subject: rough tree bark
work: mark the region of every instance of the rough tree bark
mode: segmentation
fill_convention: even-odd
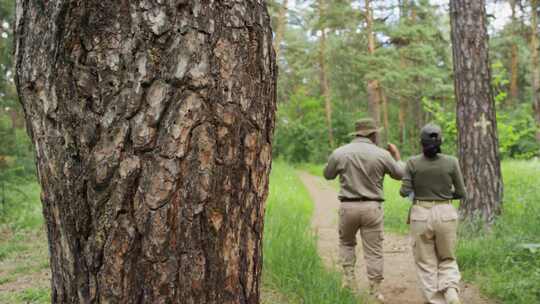
[[[533,99],[533,109],[535,120],[539,129],[536,135],[538,141],[540,141],[540,68],[538,60],[539,60],[538,27],[538,0],[531,0],[531,36],[530,40],[531,54],[531,64]]]
[[[321,93],[324,99],[325,107],[326,120],[328,133],[328,138],[329,144],[331,148],[335,146],[332,125],[332,107],[330,93],[330,88],[328,80],[328,74],[326,62],[326,30],[324,25],[321,30],[321,36],[319,42],[319,51],[318,56],[320,72],[320,83]],[[319,18],[323,18],[325,11],[325,5],[322,0],[318,0]]]
[[[368,79],[367,82],[368,106],[368,111],[371,117],[380,125],[381,117],[381,112],[380,107],[381,103],[379,87],[380,85],[378,79]],[[365,0],[366,31],[368,40],[368,52],[371,56],[374,54],[376,47],[375,42],[375,38],[373,30],[373,11],[371,5],[372,0]]]
[[[287,25],[288,0],[283,0],[282,4],[279,10],[279,14],[278,15],[274,41],[273,43],[276,55],[276,58],[279,58],[280,48],[280,47]]]
[[[459,155],[469,197],[461,206],[460,210],[463,216],[469,219],[480,217],[487,223],[492,223],[501,212],[503,193],[503,185],[501,177],[499,149],[494,101],[491,85],[491,75],[488,50],[488,36],[486,28],[485,0],[450,0],[450,6],[454,68],[455,90],[457,102],[457,115]]]
[[[519,80],[518,68],[519,64],[518,51],[518,46],[516,40],[518,36],[517,29],[516,31],[517,26],[516,9],[516,0],[511,0],[510,2],[512,14],[511,15],[512,27],[513,39],[511,47],[511,68],[510,75],[511,73],[510,88],[510,95],[509,102],[510,106],[511,106],[517,103],[519,96],[518,80]]]
[[[42,205],[47,227],[52,273],[52,303],[259,303],[264,205],[271,162],[271,139],[274,126],[276,69],[269,18],[264,1],[160,1],[142,0],[134,1],[66,0],[44,1],[17,0],[15,52],[17,88],[25,113],[28,130],[36,148],[38,175],[42,188]]]

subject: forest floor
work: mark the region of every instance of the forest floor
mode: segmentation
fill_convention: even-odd
[[[386,304],[415,304],[424,303],[416,284],[416,275],[409,243],[409,236],[385,232],[384,248],[385,278],[382,288]],[[338,269],[338,231],[337,227],[338,221],[337,217],[339,204],[335,187],[321,178],[302,172],[300,176],[311,196],[315,207],[312,224],[313,228],[317,232],[319,253],[328,268]],[[462,303],[485,304],[497,303],[483,297],[475,286],[462,282],[461,290]],[[357,265],[356,270],[361,290],[367,290],[368,283],[366,277],[361,242],[357,247]]]

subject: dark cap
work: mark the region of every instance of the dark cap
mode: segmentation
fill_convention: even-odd
[[[433,123],[430,123],[426,125],[421,129],[421,140],[424,141],[428,141],[432,140],[437,141],[441,141],[442,139],[442,132],[441,128],[437,125]]]
[[[350,135],[361,136],[368,136],[373,133],[380,132],[383,128],[377,126],[376,122],[371,118],[362,118],[364,119],[359,119],[355,124],[355,132],[351,133],[350,134]]]

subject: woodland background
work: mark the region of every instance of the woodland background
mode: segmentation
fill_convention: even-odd
[[[426,122],[435,121],[444,128],[444,153],[455,154],[457,137],[449,10],[447,1],[409,0],[313,1],[267,0],[271,14],[279,63],[278,112],[274,143],[274,165],[264,233],[264,286],[266,303],[354,303],[353,297],[339,289],[339,275],[325,271],[317,254],[314,237],[308,233],[312,208],[309,197],[295,173],[296,167],[320,175],[321,167],[330,151],[349,140],[355,119],[371,115],[368,102],[378,100],[380,122],[385,128],[383,142],[396,142],[405,157],[419,152],[418,131]],[[538,54],[538,2],[534,0],[488,1],[492,86],[496,100],[498,129],[505,184],[505,211],[488,235],[472,226],[460,231],[459,260],[466,279],[478,283],[484,293],[505,303],[534,303],[540,300],[540,252],[533,247],[524,250],[520,245],[540,242],[539,165],[534,159],[539,156],[538,118],[540,110],[533,105],[540,92],[535,86],[535,77],[540,77]],[[13,0],[0,0],[0,290],[9,284],[19,286],[11,292],[0,294],[0,303],[48,303],[49,294],[47,245],[35,172],[33,148],[25,130],[23,110],[18,102],[13,77],[12,46]],[[402,223],[407,204],[388,204],[386,223],[390,231],[405,234],[407,227]],[[388,183],[389,200],[400,202],[395,191],[399,184]]]
[[[275,33],[275,44],[279,60],[278,117],[274,145],[274,157],[295,163],[323,163],[330,151],[349,140],[355,119],[369,115],[367,82],[376,80],[380,111],[380,123],[385,127],[384,141],[396,143],[406,156],[419,153],[418,131],[425,123],[433,121],[443,126],[445,138],[445,153],[456,154],[456,125],[448,5],[445,1],[413,0],[367,1],[372,11],[372,19],[366,12],[366,1],[307,1],[268,1]],[[491,63],[494,95],[496,99],[500,152],[503,159],[530,159],[538,155],[539,147],[533,102],[540,94],[533,89],[533,77],[540,74],[537,50],[538,4],[534,1],[488,1]],[[4,185],[25,177],[34,178],[32,146],[24,130],[23,111],[17,99],[13,78],[12,41],[13,0],[0,0],[0,158],[0,200]],[[375,39],[373,46],[368,45],[370,32]]]

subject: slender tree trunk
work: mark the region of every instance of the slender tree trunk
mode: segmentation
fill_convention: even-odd
[[[269,18],[264,2],[251,0],[237,2],[179,1],[43,1],[17,0],[15,52],[17,89],[25,112],[28,131],[36,147],[38,175],[42,188],[42,202],[47,228],[52,276],[52,303],[259,303],[264,206],[271,162],[271,138],[274,125],[276,69]]]
[[[405,147],[404,146],[406,142],[407,127],[406,129],[407,118],[408,104],[405,96],[400,96],[399,99],[399,128],[398,126],[399,132],[399,142],[401,147]],[[400,22],[404,25],[408,18],[409,4],[407,0],[400,0]],[[405,58],[402,52],[400,50],[400,66],[404,71],[407,67],[407,63]]]
[[[538,59],[539,59],[538,40],[538,17],[538,0],[531,0],[531,37],[530,41],[531,53],[532,86],[533,92],[533,108],[535,120],[537,124],[538,130],[536,136],[538,141],[540,141],[540,71]]]
[[[319,61],[320,83],[321,93],[324,99],[325,105],[325,109],[326,119],[328,134],[328,139],[330,147],[335,147],[332,125],[332,109],[330,93],[330,88],[328,80],[328,74],[326,62],[326,30],[324,25],[321,30],[321,36],[319,42],[319,50],[318,57]],[[325,5],[324,0],[318,0],[319,18],[322,19],[325,15]]]
[[[399,133],[400,131],[399,139],[401,147],[405,146],[406,141],[407,127],[406,128],[407,114],[408,109],[406,100],[404,97],[400,97],[399,104]]]
[[[518,55],[518,48],[516,40],[518,36],[516,29],[517,28],[516,9],[516,0],[512,0],[510,1],[512,13],[511,21],[512,19],[512,25],[513,39],[511,49],[511,71],[510,92],[510,96],[509,100],[510,106],[517,103],[519,97],[518,78],[519,74],[518,73],[519,60]]]
[[[413,114],[412,115],[414,122],[415,128],[412,129],[413,137],[412,143],[415,151],[420,151],[420,143],[419,138],[421,128],[425,125],[425,121],[424,117],[425,113],[423,109],[422,98],[422,92],[415,92],[414,96],[415,96],[412,107]],[[411,22],[413,25],[417,23],[418,16],[417,7],[414,0],[410,2],[411,16]],[[413,82],[416,83],[419,81],[417,77],[414,77]]]
[[[282,4],[279,11],[277,22],[277,28],[275,32],[274,45],[276,56],[279,60],[280,47],[285,31],[287,27],[287,20],[288,4],[288,0],[283,0]]]
[[[459,155],[468,193],[468,197],[461,206],[460,210],[463,216],[469,219],[480,217],[487,223],[492,223],[501,212],[503,193],[503,185],[501,176],[498,139],[494,100],[492,91],[488,47],[488,36],[486,26],[485,0],[451,0],[450,5],[455,83],[455,91],[457,102],[457,115]]]
[[[381,103],[379,87],[380,87],[379,81],[375,79],[368,79],[367,82],[368,104],[368,110],[372,118],[379,124],[381,120],[380,107]],[[372,56],[374,53],[376,48],[375,43],[375,38],[373,30],[373,11],[371,7],[371,0],[366,0],[365,3],[366,27],[366,31],[368,40],[368,53]]]
[[[382,86],[379,86],[379,97],[381,101],[382,111],[383,123],[385,138],[384,137],[384,142],[388,142],[390,139],[389,113],[388,104],[387,98],[383,91]]]

